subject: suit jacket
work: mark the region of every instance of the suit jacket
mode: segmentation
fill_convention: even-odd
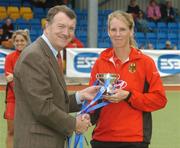
[[[81,106],[76,103],[75,95],[68,96],[65,82],[63,74],[62,74],[57,61],[52,52],[48,46],[42,38],[38,38],[36,41],[29,46],[22,52],[20,57],[15,67],[14,77],[15,85],[15,96],[16,100],[15,117],[14,142],[14,148],[63,148],[65,143],[66,137],[71,135],[75,129],[76,119],[72,116],[67,113],[70,112],[74,112],[79,110]]]
[[[168,9],[165,5],[164,7],[161,7],[161,10],[162,18],[166,18],[164,19],[169,18],[167,17],[171,16],[175,17],[175,12],[173,8],[171,8],[173,7],[169,8],[169,16],[168,15]]]

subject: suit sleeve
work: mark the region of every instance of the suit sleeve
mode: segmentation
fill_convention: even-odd
[[[69,108],[70,112],[76,112],[80,110],[82,105],[80,103],[78,106],[75,96],[75,94],[71,95],[69,95],[69,102],[70,100],[69,104]]]
[[[44,65],[48,65],[47,64],[44,59],[36,54],[29,53],[22,61],[20,65],[18,65],[19,70],[17,75],[21,82],[22,87],[24,92],[27,103],[33,115],[36,119],[36,120],[52,129],[53,129],[63,135],[67,136],[71,135],[74,130],[75,130],[76,120],[73,116],[71,116],[62,109],[55,103],[52,89],[50,79],[48,68]]]
[[[145,73],[146,81],[147,81],[149,85],[148,92],[142,93],[137,91],[133,89],[131,91],[132,94],[129,100],[128,101],[133,107],[137,109],[142,111],[151,112],[162,108],[165,107],[166,103],[167,103],[167,99],[165,93],[165,92],[161,79],[154,62],[153,60],[147,60],[145,64],[149,66],[145,66]]]

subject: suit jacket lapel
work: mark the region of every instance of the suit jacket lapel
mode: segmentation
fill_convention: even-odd
[[[42,49],[47,57],[48,57],[50,64],[51,64],[53,69],[56,74],[58,80],[61,85],[64,89],[66,92],[66,86],[64,76],[60,68],[59,67],[58,63],[51,50],[47,44],[46,44],[42,38],[39,38],[38,41],[41,45]]]

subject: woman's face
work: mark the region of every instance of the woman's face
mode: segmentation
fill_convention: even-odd
[[[129,27],[124,21],[124,19],[121,19],[113,18],[110,22],[108,31],[110,38],[112,42],[113,47],[116,48],[121,48],[129,46],[130,35],[131,36],[132,36],[132,32],[129,28]]]
[[[17,50],[22,51],[27,45],[27,40],[24,38],[25,37],[19,34],[17,35],[16,36],[14,41],[14,45]]]

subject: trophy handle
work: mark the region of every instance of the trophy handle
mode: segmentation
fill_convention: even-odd
[[[99,84],[104,85],[103,80],[102,82],[98,76],[98,74],[96,74],[96,79],[101,83]]]
[[[104,85],[104,81],[102,81],[103,77],[103,75],[113,75],[115,84],[116,82],[120,77],[120,75],[115,73],[98,73],[96,74],[96,78],[100,83],[100,84]],[[110,76],[109,78],[111,78]]]

